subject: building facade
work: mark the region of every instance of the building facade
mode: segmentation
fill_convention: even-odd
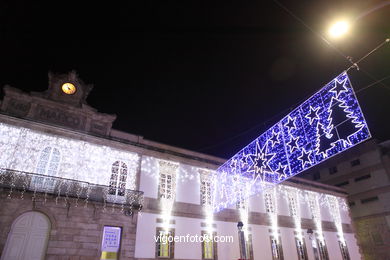
[[[0,247],[1,259],[137,259],[141,260],[160,259],[238,259],[242,256],[247,259],[319,259],[361,259],[346,199],[347,194],[344,189],[299,178],[294,178],[247,200],[239,200],[235,206],[214,214],[212,210],[213,196],[213,171],[225,160],[211,156],[146,140],[141,137],[111,129],[115,116],[100,113],[86,104],[86,100],[92,87],[81,81],[75,72],[63,75],[49,74],[49,89],[42,93],[25,93],[17,89],[6,86],[4,90],[5,95],[0,105]]]
[[[354,149],[346,152],[310,170],[305,176],[305,178],[313,179],[322,183],[333,185],[344,188],[348,193],[348,201],[351,211],[351,213],[358,237],[358,241],[365,259],[369,260],[380,259],[390,259],[390,141],[380,142],[374,140],[370,140],[360,145]]]

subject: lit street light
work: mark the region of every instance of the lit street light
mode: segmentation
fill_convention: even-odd
[[[337,38],[342,36],[346,34],[349,30],[349,23],[345,21],[338,21],[331,26],[329,30],[329,35],[333,37],[333,38]]]

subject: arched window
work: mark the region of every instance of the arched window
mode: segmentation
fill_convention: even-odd
[[[126,182],[128,170],[126,163],[125,163],[121,161],[117,161],[113,163],[111,171],[112,172],[109,185],[109,194],[114,195],[120,196],[124,196],[125,194],[126,186]]]
[[[56,148],[49,147],[45,147],[42,151],[37,165],[37,169],[36,170],[38,174],[40,174],[52,176],[56,176],[58,172],[60,160],[60,153],[58,149]]]
[[[45,147],[41,152],[36,169],[36,173],[42,175],[53,176],[57,176],[58,174],[59,167],[61,155],[59,150],[57,148],[49,147]],[[35,190],[53,191],[55,187],[55,180],[54,178],[39,176],[34,176],[31,181],[31,188]]]

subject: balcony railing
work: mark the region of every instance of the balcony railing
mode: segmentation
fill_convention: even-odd
[[[122,209],[141,210],[143,202],[143,192],[127,189],[116,192],[116,188],[103,185],[99,185],[77,180],[63,178],[59,177],[49,176],[33,173],[1,168],[0,169],[0,187],[8,189],[9,194],[19,192],[22,197],[25,192],[34,192],[34,197],[44,196],[45,200],[49,194],[57,198],[63,197],[66,198],[75,198],[78,203],[92,201],[106,203],[118,204]]]

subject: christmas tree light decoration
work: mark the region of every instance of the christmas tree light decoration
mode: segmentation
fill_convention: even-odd
[[[279,183],[308,169],[370,138],[370,133],[347,74],[343,72],[278,122],[240,151],[216,170],[215,175],[215,198],[214,211],[217,212],[237,202],[237,197],[234,189],[238,181],[250,184],[248,196],[256,194],[267,188]],[[233,176],[241,176],[239,178]]]

